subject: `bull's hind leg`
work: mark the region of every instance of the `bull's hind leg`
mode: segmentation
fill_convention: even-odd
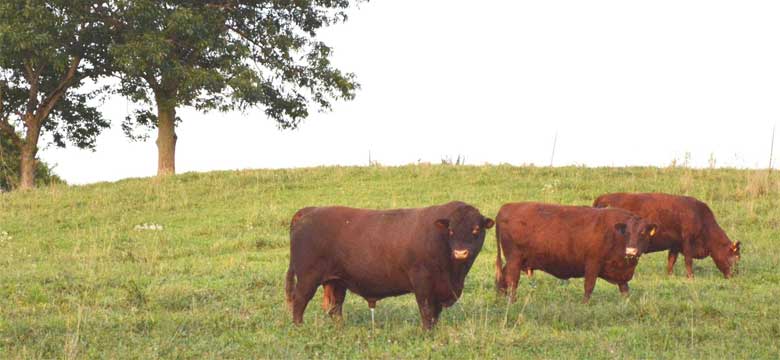
[[[323,290],[322,304],[322,308],[327,314],[335,304],[334,286],[331,282],[327,282],[322,284]]]
[[[342,314],[342,306],[344,302],[347,288],[336,283],[329,283],[331,289],[332,289],[331,294],[332,294],[330,307],[326,312],[332,317],[341,318]]]
[[[507,289],[507,294],[509,298],[509,303],[514,303],[516,300],[516,293],[519,281],[521,271],[523,270],[522,259],[516,257],[512,258],[508,258],[507,263],[503,270],[504,287]]]
[[[293,322],[296,324],[301,324],[303,320],[303,316],[306,306],[313,297],[319,285],[319,281],[315,278],[311,276],[307,277],[298,276],[298,281],[295,287],[293,299]]]

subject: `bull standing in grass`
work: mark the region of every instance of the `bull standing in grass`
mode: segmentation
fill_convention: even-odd
[[[342,207],[310,207],[299,210],[293,217],[291,224],[291,248],[290,263],[286,278],[286,302],[291,309],[295,325],[302,323],[304,310],[320,285],[327,289],[326,297],[333,316],[341,317],[341,308],[348,290],[363,297],[371,304],[382,298],[414,293],[419,309],[423,327],[428,330],[435,325],[443,308],[453,305],[462,294],[465,278],[482,247],[486,230],[494,225],[493,220],[485,217],[474,207],[462,202],[452,202],[442,205],[423,208],[380,211]]]
[[[562,279],[584,277],[584,302],[589,302],[597,277],[617,285],[622,295],[628,295],[628,283],[632,278],[639,258],[645,250],[651,237],[655,235],[656,226],[627,211],[619,209],[597,209],[580,206],[566,206],[536,203],[510,203],[502,206],[496,218],[497,253],[496,266],[496,285],[499,292],[509,294],[510,301],[514,301],[520,273],[524,271],[529,274],[534,270],[541,270]],[[502,247],[507,266],[502,265]]]

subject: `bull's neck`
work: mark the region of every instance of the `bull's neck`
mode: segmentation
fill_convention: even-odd
[[[729,276],[730,271],[730,266],[728,258],[731,251],[731,241],[726,234],[718,224],[713,221],[706,225],[705,234],[706,238],[705,240],[711,257],[720,271],[726,276]]]
[[[704,231],[705,241],[710,252],[713,253],[722,248],[731,245],[731,241],[721,227],[713,220],[706,223]]]
[[[474,260],[472,260],[465,262],[459,262],[451,261],[450,266],[450,281],[453,288],[457,292],[457,296],[460,297],[465,282],[465,278]]]

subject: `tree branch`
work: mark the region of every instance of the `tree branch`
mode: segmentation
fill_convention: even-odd
[[[58,85],[38,107],[35,114],[35,117],[39,122],[47,117],[57,103],[62,97],[68,89],[74,82],[81,61],[81,57],[75,55],[67,72],[61,79]]]
[[[39,82],[39,72],[33,69],[32,65],[27,59],[23,62],[24,64],[25,72],[24,76],[30,86],[28,94],[28,100],[26,110],[29,114],[34,111],[38,104]]]
[[[246,33],[232,25],[226,24],[227,29],[231,30],[242,38],[255,46],[262,48],[264,48],[264,45],[257,42],[252,38],[246,34]]]
[[[107,23],[117,28],[125,28],[127,25],[120,20],[109,14],[110,10],[105,8],[100,5],[95,5],[97,6],[93,8],[100,18]],[[103,12],[100,10],[105,10],[109,13]]]
[[[6,86],[6,82],[4,81],[0,81],[0,117],[1,115],[4,119],[3,112],[4,114],[4,105],[3,98],[4,96],[3,91]]]
[[[221,10],[235,10],[235,4],[231,1],[227,1],[224,3],[209,3],[205,5],[208,8],[213,8]]]
[[[145,72],[143,77],[145,81],[149,84],[150,88],[155,92],[159,90],[160,86],[160,85],[156,80],[152,73]]]

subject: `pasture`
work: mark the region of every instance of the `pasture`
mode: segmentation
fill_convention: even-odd
[[[84,186],[57,186],[0,195],[0,358],[506,358],[779,358],[780,348],[780,174],[734,169],[642,168],[615,168],[414,165],[399,167],[325,167],[309,169],[190,173],[163,179],[134,179]],[[348,292],[343,323],[334,323],[320,310],[321,290],[308,306],[302,327],[294,327],[284,304],[283,280],[288,263],[288,225],[294,211],[304,206],[337,204],[373,208],[418,207],[456,199],[467,201],[492,218],[503,202],[530,200],[589,206],[598,194],[614,191],[658,191],[695,196],[708,203],[731,240],[743,241],[739,276],[725,281],[710,258],[694,261],[696,279],[686,280],[682,260],[678,261],[673,278],[665,275],[666,252],[642,256],[627,299],[620,297],[617,287],[599,279],[590,304],[582,305],[583,279],[564,282],[538,271],[532,280],[522,276],[516,304],[509,305],[493,291],[493,265],[496,254],[495,234],[491,228],[459,302],[445,310],[435,331],[423,332],[413,294],[378,302],[376,327],[372,328],[366,302]]]

